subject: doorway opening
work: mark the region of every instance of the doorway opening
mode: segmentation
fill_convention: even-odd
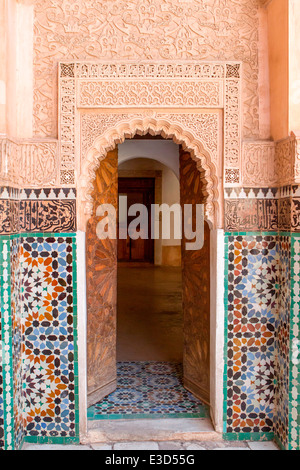
[[[174,215],[171,214],[170,224],[172,228],[169,239],[145,237],[134,239],[128,237],[100,244],[94,239],[95,244],[90,252],[87,244],[87,261],[98,256],[98,263],[86,263],[96,272],[101,272],[98,285],[93,274],[87,276],[94,288],[87,292],[105,292],[104,301],[95,308],[97,297],[93,296],[94,325],[102,323],[103,345],[93,343],[99,358],[87,364],[91,366],[92,384],[87,419],[166,418],[176,417],[203,418],[209,417],[209,320],[210,267],[209,228],[205,222],[205,241],[202,250],[188,252],[185,248],[186,239],[179,240],[174,237]],[[102,162],[96,178],[95,193],[102,196],[95,199],[97,203],[112,201],[118,207],[119,196],[127,197],[128,206],[141,203],[150,210],[152,204],[180,204],[201,204],[205,202],[200,173],[190,155],[172,141],[146,136],[126,141],[114,152],[109,152],[107,160]],[[106,177],[109,173],[109,189],[103,188],[103,173]],[[128,217],[125,222],[119,217],[119,222],[129,225],[134,218]],[[92,241],[91,230],[88,230],[88,243]],[[148,224],[149,236],[152,225],[149,217]],[[166,155],[167,145],[172,156]],[[161,224],[161,216],[154,222]]]
[[[154,240],[151,236],[151,207],[155,201],[155,178],[147,177],[118,177],[118,193],[119,197],[126,197],[128,208],[136,204],[141,204],[146,208],[148,216],[147,219],[147,228],[148,230],[146,234],[142,233],[142,230],[139,226],[140,238],[134,239],[129,236],[128,227],[135,219],[135,215],[127,216],[123,221],[119,216],[119,236],[120,234],[120,229],[125,228],[127,237],[122,238],[118,237],[118,263],[154,263]]]

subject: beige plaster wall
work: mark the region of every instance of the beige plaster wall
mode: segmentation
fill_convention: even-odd
[[[288,26],[289,25],[288,10],[288,0],[273,0],[267,5],[268,21],[269,60],[270,83],[271,137],[275,140],[279,140],[287,137],[289,130],[289,115],[288,111],[289,93],[289,77],[288,73],[289,61]]]
[[[269,55],[268,32],[268,13],[266,8],[261,8],[259,11],[259,52],[258,56],[259,62],[258,87],[259,101],[259,128],[260,130],[259,135],[260,139],[270,139],[270,92],[269,69]]]
[[[17,88],[16,78],[17,60],[17,53],[16,55],[17,43],[16,33],[17,27],[17,4],[14,0],[6,3],[6,36],[7,40],[6,45],[7,56],[6,73],[7,80],[6,85],[7,95],[7,101],[6,124],[7,136],[15,138],[17,135],[17,96],[16,92]]]
[[[16,139],[27,138],[32,138],[33,134],[33,28],[34,6],[30,0],[12,0],[4,2],[6,11],[4,17],[6,32],[6,63],[5,67],[6,83],[6,131],[8,136]]]
[[[0,134],[6,134],[6,31],[5,8],[5,3],[3,0],[0,4]]]

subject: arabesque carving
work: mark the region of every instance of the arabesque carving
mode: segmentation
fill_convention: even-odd
[[[233,61],[242,63],[243,71],[243,135],[248,138],[259,138],[258,58],[259,22],[258,14],[260,6],[258,0],[184,0],[127,0],[123,1],[109,0],[37,0],[34,5],[34,127],[36,136],[56,137],[57,121],[56,93],[57,87],[56,63],[60,60],[95,61],[106,61],[114,64],[119,61],[139,63],[146,60],[151,62],[150,68],[157,69],[156,62],[170,62],[178,69],[182,69],[182,63],[189,62]],[[241,74],[241,67],[228,64],[225,78],[237,79]],[[91,66],[88,73],[92,74],[98,68]],[[136,71],[140,70],[137,64]]]
[[[278,178],[275,167],[275,150],[276,146],[274,142],[247,142],[243,144],[243,156],[242,160],[243,164],[243,184],[245,185],[263,187],[266,185],[276,185]]]
[[[216,112],[212,113],[177,113],[173,112],[169,114],[152,111],[142,111],[144,112],[121,113],[83,113],[81,116],[81,165],[84,160],[88,150],[92,145],[95,139],[100,135],[122,122],[134,119],[142,119],[146,117],[151,117],[161,120],[167,120],[171,122],[175,125],[178,124],[188,130],[193,134],[195,138],[201,141],[205,150],[209,153],[212,161],[215,166],[217,172],[222,176],[221,169],[221,162],[222,158],[220,144],[220,134],[222,126],[220,113]]]
[[[300,174],[299,167],[299,139],[292,133],[290,137],[276,142],[244,142],[243,147],[242,169],[243,177],[243,184],[255,187],[272,186],[285,186],[299,181]]]
[[[222,94],[222,82],[216,81],[207,81],[201,82],[197,81],[167,80],[162,81],[158,80],[147,80],[139,81],[126,79],[126,81],[108,81],[104,80],[92,81],[79,81],[79,101],[78,106],[82,108],[107,108],[134,107],[136,108],[148,106],[155,107],[206,107],[211,108],[218,107],[222,107],[223,103]]]
[[[59,175],[58,141],[32,142],[17,142],[7,139],[3,139],[0,143],[0,173],[1,185],[10,185],[18,187],[53,187],[58,185]]]
[[[79,177],[78,188],[78,199],[80,202],[79,225],[79,229],[85,230],[86,224],[92,213],[93,209],[93,183],[97,169],[106,155],[108,151],[114,149],[116,145],[121,143],[127,138],[131,138],[137,134],[144,135],[148,133],[155,135],[159,134],[166,138],[172,138],[175,143],[182,145],[184,149],[190,152],[192,158],[195,160],[203,178],[204,192],[206,196],[205,211],[207,219],[209,219],[215,227],[222,222],[218,219],[220,216],[220,204],[218,198],[218,180],[215,167],[211,160],[210,156],[203,146],[202,142],[196,139],[188,130],[184,129],[178,124],[174,124],[165,119],[156,119],[152,117],[144,117],[144,119],[134,119],[121,122],[113,128],[108,130],[98,137],[88,151],[84,160],[81,164],[81,173]]]
[[[103,63],[71,62],[60,64],[59,109],[59,117],[61,168],[61,185],[75,185],[75,163],[76,131],[80,129],[76,123],[77,109],[98,109],[103,116],[99,118],[106,128],[114,120],[118,121],[116,114],[107,111],[115,108],[124,110],[121,116],[130,119],[130,109],[148,108],[148,112],[153,113],[156,108],[170,108],[170,113],[175,122],[186,120],[184,125],[191,129],[200,140],[209,142],[207,148],[220,176],[221,163],[218,158],[220,151],[219,147],[221,127],[221,119],[217,121],[212,112],[215,108],[224,109],[224,166],[234,174],[234,184],[240,184],[241,128],[241,63],[188,63],[176,64],[158,63],[154,64],[146,63],[115,64]],[[207,125],[203,120],[204,113],[198,110],[210,108],[211,116]],[[185,107],[185,114],[175,112]],[[81,136],[81,142],[92,138]],[[104,130],[102,124],[98,130],[99,134]],[[232,184],[231,177],[224,183]],[[167,120],[171,121],[170,116],[165,113]]]

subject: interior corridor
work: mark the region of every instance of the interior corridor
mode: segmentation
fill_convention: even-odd
[[[127,266],[119,262],[118,269],[117,346],[117,361],[141,361],[182,362],[183,348],[183,325],[181,279],[181,267],[157,266],[151,265]]]
[[[88,420],[117,419],[160,418],[209,418],[209,409],[183,387],[183,371],[182,367],[183,353],[183,326],[181,268],[141,263],[118,263],[117,352],[117,389],[101,401],[88,409]]]
[[[175,230],[176,220],[175,213],[170,215],[170,234],[162,233],[162,213],[152,215],[152,204],[173,207],[190,198],[187,188],[193,187],[193,201],[202,194],[198,171],[189,154],[181,153],[178,145],[170,140],[148,139],[129,140],[118,146],[118,190],[119,204],[117,247],[117,305],[111,309],[114,314],[113,333],[106,338],[108,347],[103,340],[103,357],[113,347],[116,370],[111,361],[107,375],[113,382],[114,391],[88,409],[88,420],[139,418],[207,418],[210,410],[195,396],[203,396],[196,392],[198,383],[204,383],[208,368],[203,373],[202,352],[196,332],[200,322],[198,317],[207,312],[209,308],[204,295],[201,308],[195,304],[195,283],[199,282],[198,272],[191,271],[182,284],[182,252],[186,264],[190,261]],[[131,236],[130,229],[137,226],[135,218],[140,211],[140,204],[145,208],[146,217],[137,224],[139,236]],[[188,285],[194,299],[188,303],[182,300]],[[199,265],[206,266],[207,259],[203,256],[196,260]],[[180,186],[180,170],[183,176],[184,191]],[[152,237],[152,228],[158,228],[157,237]],[[191,319],[191,308],[195,310],[195,316]],[[116,156],[111,155],[112,163],[116,163]],[[187,341],[184,345],[184,330]],[[187,390],[193,390],[194,395]]]

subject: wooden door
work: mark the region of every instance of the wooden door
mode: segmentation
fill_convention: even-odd
[[[183,298],[184,332],[184,353],[183,358],[184,386],[205,403],[209,404],[210,396],[210,302],[210,230],[208,225],[205,221],[204,234],[204,245],[201,250],[193,251],[184,250],[186,241],[183,236],[182,251],[182,276]],[[181,205],[188,204],[204,204],[203,187],[199,172],[189,153],[180,150],[180,189]],[[195,209],[192,214],[195,216]]]
[[[119,195],[127,196],[127,202],[128,208],[134,204],[142,204],[147,208],[148,214],[148,233],[144,234],[149,238],[144,237],[142,233],[140,238],[134,240],[127,236],[127,239],[122,239],[118,238],[118,261],[137,262],[145,262],[154,263],[154,240],[151,239],[151,204],[154,204],[154,198],[155,178],[123,178],[119,178]],[[119,229],[126,224],[127,234],[129,225],[135,218],[135,216],[128,216],[125,221],[120,220],[120,224]]]
[[[96,403],[115,390],[117,377],[116,366],[116,311],[117,289],[117,239],[111,239],[99,240],[96,234],[96,226],[101,218],[95,216],[98,205],[106,203],[111,204],[117,209],[118,197],[118,155],[117,149],[108,153],[105,159],[101,161],[100,166],[96,173],[93,196],[94,202],[94,214],[88,222],[86,237],[87,290],[87,369],[88,407]]]

